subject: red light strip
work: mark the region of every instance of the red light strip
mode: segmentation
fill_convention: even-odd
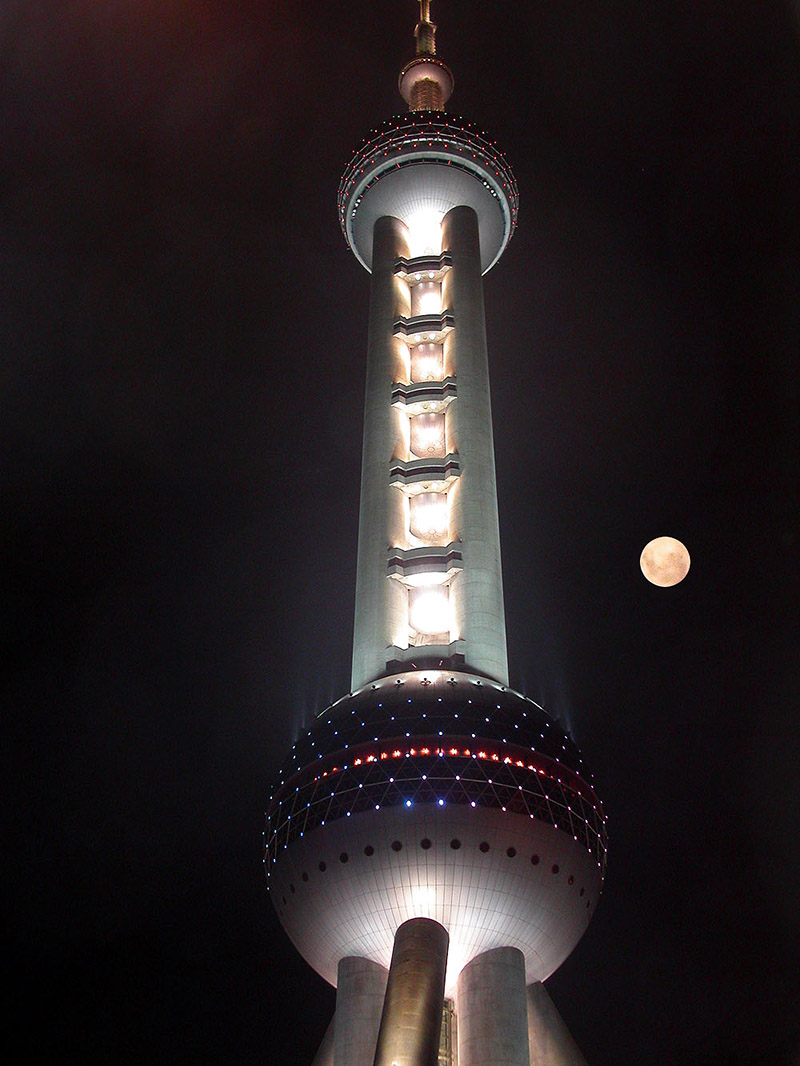
[[[537,752],[533,761],[528,754],[522,759],[523,750],[506,745],[500,748],[485,744],[477,749],[460,745],[459,738],[455,742],[436,743],[411,746],[397,739],[390,745],[382,746],[376,751],[369,744],[350,749],[351,761],[343,766],[333,765],[316,774],[310,781],[315,782],[350,769],[378,762],[411,757],[451,757],[482,760],[515,767],[536,773],[569,788],[592,806],[602,817],[603,811],[602,805],[591,786],[576,773],[549,757]],[[299,786],[296,782],[312,767],[306,767],[291,777],[278,793],[286,795],[291,785]],[[329,762],[337,756],[329,756],[321,765]]]

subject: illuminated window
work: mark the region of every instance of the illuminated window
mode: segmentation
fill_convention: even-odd
[[[442,240],[441,223],[442,213],[429,208],[420,210],[407,219],[409,235],[409,248],[411,256],[415,257],[432,254],[439,255],[441,251]]]
[[[410,609],[409,618],[411,626],[420,634],[429,635],[449,634],[449,624],[450,610],[448,588],[440,586],[436,587],[411,590],[410,596]]]
[[[410,451],[419,458],[435,457],[440,458],[445,456],[445,415],[441,413],[425,413],[410,418]]]
[[[440,381],[443,377],[443,348],[441,344],[426,342],[412,347],[410,353],[410,371],[411,381],[415,383],[426,381]]]
[[[412,316],[434,314],[440,314],[442,310],[442,296],[441,285],[435,282],[427,281],[413,286],[411,290],[411,310]]]
[[[430,544],[445,544],[448,538],[449,526],[448,504],[446,493],[421,493],[410,497],[409,503],[409,524],[410,532],[421,541]]]

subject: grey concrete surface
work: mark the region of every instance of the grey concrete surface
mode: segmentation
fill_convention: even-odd
[[[586,1060],[557,1010],[543,984],[538,981],[529,985],[527,989],[527,1008],[530,1060],[530,1066],[587,1066]]]
[[[373,1062],[388,974],[385,968],[368,959],[350,956],[339,961],[334,1037],[333,1066],[372,1066]]]
[[[335,1012],[328,1027],[315,1057],[311,1066],[334,1066],[335,1019]]]
[[[454,487],[451,505],[451,539],[462,539],[464,567],[451,589],[458,636],[465,641],[466,666],[508,685],[508,674],[495,465],[478,223],[474,210],[461,205],[448,212],[443,219],[443,248],[452,255],[453,267],[443,279],[443,305],[454,313],[455,327],[445,340],[445,371],[457,378],[457,400],[448,413],[448,430],[457,445],[462,475]]]
[[[465,966],[458,978],[456,998],[456,1010],[458,1018],[458,1066],[530,1066],[527,1026],[525,971],[524,957],[517,948],[503,947],[490,950],[478,956]]]
[[[405,225],[396,218],[382,217],[375,222],[367,358],[363,445],[352,673],[353,690],[385,673],[387,650],[393,643],[396,633],[407,631],[407,592],[399,582],[386,579],[386,552],[389,545],[403,544],[406,534],[406,504],[401,493],[390,484],[388,473],[392,456],[405,453],[408,444],[403,438],[403,422],[408,423],[390,404],[391,382],[405,378],[406,349],[402,340],[391,335],[393,322],[399,316],[409,316],[410,308],[408,287],[393,276],[396,259],[408,255]]]

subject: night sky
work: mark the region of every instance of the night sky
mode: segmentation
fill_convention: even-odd
[[[333,1009],[334,993],[294,952],[266,899],[260,845],[269,780],[304,722],[349,688],[368,280],[338,231],[335,190],[349,155],[372,126],[402,109],[395,78],[412,51],[413,1],[6,0],[0,10],[0,334],[2,338],[2,527],[4,681],[2,766],[6,787],[4,955],[13,977],[8,1034],[22,1033],[21,1061],[309,1065]],[[795,1066],[800,1060],[800,736],[798,629],[798,355],[800,351],[800,7],[778,0],[437,1],[438,43],[457,80],[450,110],[485,127],[508,155],[521,189],[520,225],[502,260],[485,278],[511,682],[566,723],[581,747],[611,816],[606,890],[584,939],[547,987],[592,1066]],[[666,591],[647,584],[638,569],[643,544],[662,533],[681,538],[693,557],[686,582]]]

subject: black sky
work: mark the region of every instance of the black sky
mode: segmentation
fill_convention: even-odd
[[[5,774],[8,791],[5,956],[15,980],[10,1009],[30,1062],[309,1064],[333,1008],[333,993],[293,952],[265,898],[260,848],[267,783],[302,723],[349,687],[368,279],[344,245],[334,212],[337,183],[351,151],[370,128],[400,109],[395,76],[411,52],[412,0],[289,3],[248,0],[6,0],[0,13],[0,335],[2,339],[2,506]],[[509,155],[521,189],[520,226],[502,261],[485,279],[512,683],[568,723],[593,769],[612,821],[606,892],[586,936],[548,987],[592,1066],[795,1066],[800,1060],[800,748],[797,633],[798,354],[800,350],[800,8],[775,0],[540,0],[530,3],[437,0],[440,49],[457,76],[451,109],[486,127]],[[637,569],[642,545],[664,532],[682,538],[693,556],[688,580],[671,591],[648,586]]]

